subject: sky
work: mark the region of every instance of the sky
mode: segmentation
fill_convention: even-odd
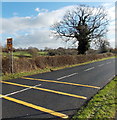
[[[61,39],[56,40],[51,31],[50,30],[50,26],[54,24],[56,22],[61,20],[67,10],[73,9],[73,6],[81,4],[85,4],[91,6],[95,6],[103,5],[106,9],[107,10],[110,22],[109,27],[108,26],[109,30],[107,37],[112,47],[116,46],[115,45],[115,3],[113,2],[73,2],[75,3],[71,2],[3,2],[2,5],[2,17],[0,17],[0,23],[2,20],[2,30],[0,27],[0,36],[2,36],[2,46],[5,46],[6,42],[6,40],[8,37],[12,37],[13,39],[13,46],[16,48],[21,48],[36,47],[40,49],[44,49],[45,47],[52,48],[64,47],[65,48],[71,47],[71,45],[72,44],[63,42]]]

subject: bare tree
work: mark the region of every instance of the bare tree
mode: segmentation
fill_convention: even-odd
[[[108,52],[108,51],[110,44],[108,41],[109,40],[103,39],[101,39],[99,43],[99,52],[102,53]]]
[[[76,44],[77,42],[78,48],[78,54],[85,54],[85,53],[90,47],[90,43],[92,42],[97,43],[100,38],[105,36],[106,35],[108,22],[107,14],[104,8],[102,7],[91,7],[84,5],[77,5],[79,6],[75,6],[74,9],[67,11],[63,18],[60,22],[55,23],[52,27],[53,33],[54,33],[56,37],[61,38],[67,42],[68,41],[70,41]]]

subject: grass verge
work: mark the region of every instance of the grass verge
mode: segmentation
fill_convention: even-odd
[[[104,58],[96,60],[86,62],[78,64],[70,65],[59,67],[47,67],[43,69],[32,70],[28,72],[24,72],[11,74],[7,74],[2,76],[2,80],[6,80],[10,79],[19,78],[23,76],[32,75],[46,72],[50,72],[50,69],[57,70],[63,69],[66,68],[78,66],[87,64],[91,63],[105,60],[110,59],[116,57],[114,56],[112,57]]]
[[[77,113],[75,116],[73,116],[72,120],[90,120],[88,119],[93,120],[101,120],[99,119],[103,120],[101,119],[108,120],[113,119],[115,118],[115,114],[117,111],[117,97],[116,99],[117,93],[115,93],[116,89],[117,80],[117,76],[109,83],[92,98],[88,103],[88,104],[82,107],[81,108]]]

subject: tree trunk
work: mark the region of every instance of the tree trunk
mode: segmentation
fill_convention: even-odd
[[[89,47],[89,43],[88,40],[84,39],[80,39],[82,40],[79,40],[78,47],[78,54],[85,54]]]

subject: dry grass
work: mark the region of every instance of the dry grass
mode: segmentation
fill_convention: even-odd
[[[34,58],[31,59],[25,58],[14,59],[13,63],[14,69],[14,73],[24,72],[38,69],[43,69],[49,67],[59,67],[69,65],[77,64],[90,61],[99,59],[113,56],[113,54],[111,53],[104,53],[106,54],[102,54],[86,55],[77,55],[71,56],[73,55],[65,56],[41,56]],[[2,72],[5,74],[9,73],[9,65],[8,58],[2,58]]]

